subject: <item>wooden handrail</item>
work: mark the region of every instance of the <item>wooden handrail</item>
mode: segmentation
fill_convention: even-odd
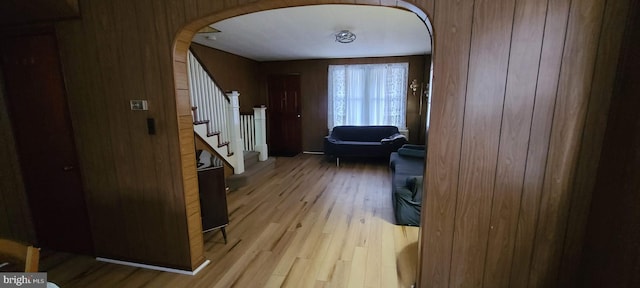
[[[189,50],[194,57],[202,65],[200,65],[217,87],[218,87],[224,92],[223,94],[225,98],[228,102],[230,102],[230,98],[225,94],[230,92],[228,91],[222,90],[221,85],[219,85],[219,84],[213,76],[213,75],[205,65],[202,64],[204,63],[202,60],[197,54],[193,48],[189,47]]]

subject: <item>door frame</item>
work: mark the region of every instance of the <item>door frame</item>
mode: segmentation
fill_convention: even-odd
[[[182,178],[183,198],[192,199],[198,195],[198,186],[193,184],[196,173],[194,144],[191,109],[187,71],[187,54],[193,37],[201,28],[213,23],[229,18],[246,14],[275,9],[313,5],[323,5],[325,1],[291,0],[289,1],[256,1],[224,9],[213,14],[193,21],[184,26],[177,34],[174,40],[172,50],[172,60],[174,76],[174,93],[176,104],[177,131],[180,150],[180,172]],[[191,253],[191,267],[196,267],[205,262],[202,249],[203,243],[203,238],[196,228],[200,221],[200,205],[186,205],[185,209],[187,220],[189,244]],[[396,1],[384,1],[363,5],[387,7],[407,10],[416,14],[426,25],[428,32],[425,36],[430,37],[432,45],[432,51],[435,51],[436,39],[433,34],[432,17],[428,15],[425,8],[403,0]],[[342,4],[355,5],[352,0],[338,0],[330,4]],[[418,259],[418,272],[422,270],[422,259]],[[418,282],[420,282],[421,273],[418,273]],[[422,239],[417,245],[422,246]]]

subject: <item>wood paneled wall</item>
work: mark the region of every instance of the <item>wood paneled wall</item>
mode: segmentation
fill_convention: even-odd
[[[621,44],[624,38],[630,39],[622,33],[624,33],[625,20],[630,19],[629,10],[631,1],[616,1],[605,6],[601,31],[590,94],[584,129],[581,137],[582,141],[578,158],[578,162],[573,183],[574,187],[571,197],[571,203],[566,235],[563,248],[563,256],[558,278],[560,287],[582,287],[576,281],[581,260],[583,242],[585,235],[587,216],[590,212],[591,196],[593,192],[600,160],[600,156],[603,146],[608,116],[616,113],[615,109],[609,112],[610,101],[617,93],[619,83],[615,83],[617,67],[613,64],[618,62]]]
[[[624,7],[628,1],[526,1],[501,0],[497,1],[436,1],[432,15],[435,38],[432,114],[427,165],[426,198],[423,206],[420,287],[564,287],[575,285],[576,270],[571,267],[578,261],[590,196],[602,143],[602,118],[606,118],[621,35],[625,20]]]
[[[260,95],[260,88],[258,69],[259,71],[259,62],[236,55],[195,43],[191,43],[191,48],[201,61],[204,66],[212,73],[216,81],[224,91],[229,91],[234,90],[240,93],[240,112],[253,113],[253,106],[265,104],[267,102],[261,102]]]
[[[0,1],[0,25],[10,24],[10,25],[50,21],[58,19],[64,19],[68,18],[79,17],[79,7],[78,0],[43,0],[21,1],[9,1]]]
[[[260,66],[260,80],[261,86],[259,103],[267,103],[267,76],[271,74],[301,74],[302,122],[303,151],[323,151],[323,137],[328,134],[327,119],[328,83],[328,65],[334,65],[409,62],[409,70],[408,81],[415,79],[423,79],[425,61],[430,61],[430,55],[417,55],[419,56],[340,59],[304,60],[294,61],[284,61],[262,62]],[[414,95],[409,92],[407,96],[407,126],[409,130],[410,139],[411,143],[417,143],[419,134],[419,96],[419,91]]]
[[[183,184],[197,187],[194,165],[192,176],[183,178],[180,157],[172,66],[172,47],[176,31],[185,22],[183,2],[174,1],[114,1],[90,0],[81,2],[82,20],[60,22],[56,24],[68,92],[69,103],[82,171],[95,248],[96,256],[189,270],[201,263],[202,254],[192,253],[189,229],[198,229],[187,224],[188,209],[186,205],[191,198],[186,197]],[[149,111],[130,111],[128,102],[133,99],[148,100]],[[156,122],[156,135],[147,134],[146,118],[154,118]],[[191,255],[201,258],[194,261]],[[193,144],[193,131],[190,135]]]
[[[623,17],[628,10],[630,22],[624,35],[624,46],[619,64],[619,73],[615,80],[615,85],[601,159],[595,186],[585,240],[582,267],[577,287],[640,287],[640,177],[640,115],[638,111],[640,107],[640,81],[640,54],[637,49],[640,44],[640,3],[636,0],[633,7],[627,7],[619,16]],[[606,81],[614,81],[612,77]]]
[[[432,115],[426,175],[427,179],[421,236],[420,287],[474,286],[497,287],[513,286],[553,287],[571,259],[569,245],[582,239],[580,230],[566,229],[584,222],[584,196],[590,196],[589,178],[596,175],[591,167],[597,166],[602,125],[589,121],[606,114],[607,109],[592,109],[610,97],[613,83],[598,84],[616,64],[609,56],[617,52],[618,31],[624,26],[624,18],[615,17],[628,0],[540,1],[536,0],[464,1],[432,0],[398,1],[242,0],[226,1],[194,0],[85,0],[80,2],[81,19],[56,23],[68,91],[69,102],[84,182],[96,252],[100,256],[186,269],[191,269],[203,262],[193,136],[188,95],[185,56],[193,34],[202,26],[233,16],[273,8],[324,3],[367,4],[405,7],[430,16],[434,29],[434,66]],[[129,99],[148,99],[150,111],[138,112],[129,111]],[[157,135],[147,135],[146,118],[156,118]],[[577,171],[578,163],[588,163],[589,169]],[[19,172],[2,175],[3,180]]]

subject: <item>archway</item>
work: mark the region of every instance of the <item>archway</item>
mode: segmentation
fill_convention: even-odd
[[[186,209],[188,219],[189,242],[193,267],[197,266],[204,261],[203,254],[203,239],[200,227],[200,207],[198,201],[198,190],[196,170],[193,131],[193,121],[189,95],[189,87],[187,77],[187,55],[193,36],[204,26],[229,18],[241,15],[267,10],[308,5],[320,5],[326,3],[314,3],[319,1],[292,0],[285,3],[272,1],[256,3],[230,8],[192,22],[183,28],[178,34],[174,42],[173,51],[173,64],[176,104],[179,138],[181,166]],[[434,45],[433,29],[426,13],[421,9],[409,3],[400,1],[387,4],[371,4],[371,6],[380,6],[404,9],[413,12],[426,24],[432,44],[432,52]],[[332,4],[354,4],[350,1],[343,0],[333,2]],[[425,72],[430,73],[428,66]],[[418,260],[418,269],[421,264]],[[431,61],[433,62],[433,55]]]

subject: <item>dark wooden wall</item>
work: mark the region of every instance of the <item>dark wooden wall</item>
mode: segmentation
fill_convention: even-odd
[[[184,4],[177,1],[113,1],[89,0],[80,2],[82,19],[58,22],[56,26],[68,92],[69,103],[82,171],[95,248],[96,256],[190,270],[194,265],[188,233],[186,198],[182,184],[194,179],[183,180],[181,173],[175,99],[173,92],[173,76],[171,62],[171,49],[177,28],[184,23]],[[131,111],[128,102],[133,99],[148,100],[149,111]],[[156,119],[156,135],[148,135],[146,123],[147,117]]]
[[[502,0],[498,1],[436,1],[432,17],[435,30],[433,112],[429,138],[426,195],[423,207],[420,283],[422,287],[570,287],[574,285],[590,198],[602,143],[604,127],[601,119],[606,119],[626,10],[629,1],[527,1]]]
[[[400,6],[428,12],[434,28],[434,56],[433,110],[429,142],[426,189],[420,250],[419,284],[423,287],[471,286],[476,287],[551,287],[574,276],[569,268],[581,251],[568,244],[581,244],[593,185],[589,182],[596,174],[604,126],[598,120],[607,114],[613,83],[608,77],[613,73],[629,0],[541,1],[537,0],[463,1],[434,0],[390,1],[235,0],[231,1],[190,0],[88,0],[80,1],[81,19],[57,22],[56,27],[62,56],[70,106],[97,256],[189,269],[204,261],[200,227],[193,136],[188,99],[185,57],[192,35],[204,25],[233,16],[273,8],[329,2]],[[130,99],[148,99],[149,111],[132,113],[128,106]],[[157,135],[146,135],[146,117],[156,118]],[[20,172],[3,173],[0,183]]]
[[[419,56],[340,59],[285,61],[262,62],[260,66],[261,103],[267,103],[267,92],[266,79],[269,74],[301,74],[302,122],[303,151],[323,151],[323,137],[328,135],[327,119],[328,83],[328,65],[334,65],[409,62],[409,70],[408,81],[415,79],[423,79],[425,61],[429,61],[430,56],[418,55]],[[410,139],[413,143],[417,143],[419,132],[419,116],[418,112],[419,102],[419,90],[414,97],[409,91],[407,98],[407,126],[409,130]]]
[[[620,58],[619,74],[616,80],[601,160],[595,187],[587,228],[579,287],[640,287],[640,176],[640,115],[638,111],[640,107],[640,54],[638,48],[640,44],[640,3],[636,0],[631,14],[624,38],[624,49]]]
[[[8,0],[0,1],[0,25],[11,24],[11,25],[28,23],[49,21],[62,19],[75,18],[79,17],[79,7],[78,0],[34,0],[30,1]]]

